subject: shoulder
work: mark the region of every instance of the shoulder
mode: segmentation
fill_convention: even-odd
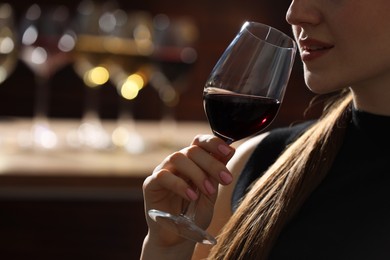
[[[237,149],[239,156],[240,166],[237,170],[239,171],[239,177],[237,181],[232,195],[233,209],[241,198],[246,192],[251,183],[259,177],[269,166],[273,164],[286,147],[295,140],[311,125],[316,121],[307,121],[305,122],[286,127],[277,128],[259,136],[254,137],[250,139]]]
[[[304,131],[316,121],[313,120],[311,121],[305,121],[305,122],[285,127],[276,128],[265,133],[251,138],[249,139],[237,148],[236,159],[242,163],[244,161],[245,163],[242,168],[247,167],[247,164],[253,161],[261,163],[269,160],[273,161],[277,159],[278,156],[286,147],[288,145],[298,138]],[[259,155],[263,155],[260,158]]]
[[[257,149],[262,150],[267,149],[267,153],[271,150],[275,150],[279,153],[289,144],[295,140],[310,126],[316,121],[312,120],[297,124],[286,127],[278,128],[271,130],[265,139],[260,143],[258,143]]]

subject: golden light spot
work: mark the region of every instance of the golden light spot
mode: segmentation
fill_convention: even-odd
[[[135,73],[126,78],[120,89],[120,93],[123,98],[130,100],[135,99],[138,95],[139,91],[145,86],[145,83],[144,78],[139,74]]]
[[[139,90],[143,88],[145,84],[144,78],[139,74],[136,73],[131,75],[126,79],[129,81],[130,81],[134,82],[137,86]]]
[[[139,90],[138,85],[133,81],[126,80],[123,84],[120,91],[123,98],[130,100],[134,99],[137,97]]]
[[[88,71],[84,74],[84,81],[86,85],[90,87],[94,87],[102,85],[106,83],[109,79],[109,73],[107,69],[101,66],[97,66],[99,67],[95,67]]]

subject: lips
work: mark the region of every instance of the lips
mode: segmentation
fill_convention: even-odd
[[[323,56],[331,50],[331,49],[335,46],[318,40],[307,38],[305,39],[299,40],[300,51],[302,60],[306,62],[307,61],[311,61],[319,58]]]

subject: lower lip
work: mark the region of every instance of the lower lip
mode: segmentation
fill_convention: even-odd
[[[302,61],[306,62],[315,60],[323,56],[327,53],[328,53],[330,49],[324,49],[322,50],[317,50],[313,51],[305,50],[301,52],[301,57]]]

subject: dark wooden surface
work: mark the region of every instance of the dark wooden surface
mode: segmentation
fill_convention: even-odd
[[[3,176],[0,180],[0,247],[1,259],[7,260],[48,259],[72,259],[79,260],[92,259],[113,260],[138,259],[140,254],[143,239],[147,231],[143,207],[142,192],[143,177],[106,177],[86,176],[82,177],[62,175],[58,176],[52,175],[27,177],[21,173],[14,173],[14,175]]]
[[[1,259],[7,260],[54,259],[72,259],[79,260],[92,259],[113,260],[138,259],[140,254],[143,239],[147,232],[147,228],[143,211],[142,188],[143,177],[128,177],[124,176],[108,177],[85,176],[83,177],[49,174],[41,177],[37,172],[35,176],[27,176],[21,172],[0,177],[0,249]]]
[[[109,199],[105,200],[77,199],[39,199],[33,200],[26,198],[0,200],[0,245],[1,259],[7,260],[38,259],[44,260],[61,259],[72,259],[77,260],[94,259],[121,260],[138,259],[140,252],[143,238],[147,232],[143,212],[142,200],[119,200]]]

